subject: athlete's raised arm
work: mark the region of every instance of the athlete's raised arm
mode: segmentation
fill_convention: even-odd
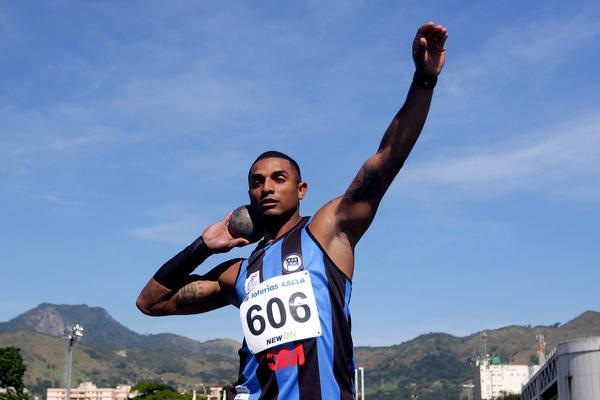
[[[163,265],[148,282],[139,295],[136,302],[137,307],[145,314],[155,316],[202,313],[231,304],[235,304],[235,297],[233,291],[236,277],[241,263],[241,259],[235,259],[227,261],[214,268],[204,275],[191,275],[195,268],[208,258],[211,254],[226,252],[234,247],[248,244],[248,240],[241,238],[233,239],[227,228],[227,222],[231,216],[231,212],[222,220],[207,228],[199,238]]]
[[[409,90],[405,103],[395,116],[384,134],[377,152],[364,163],[343,196],[338,197],[321,208],[316,214],[309,228],[313,234],[338,266],[351,278],[353,271],[353,248],[372,222],[380,202],[387,189],[403,165],[419,136],[426,120],[435,84],[445,62],[445,41],[447,37],[447,29],[430,21],[419,29],[414,40],[412,52],[416,69],[413,82]]]

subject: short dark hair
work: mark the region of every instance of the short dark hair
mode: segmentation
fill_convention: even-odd
[[[250,172],[253,166],[259,161],[263,159],[272,158],[278,158],[288,160],[294,169],[297,175],[298,182],[302,182],[300,168],[297,162],[292,158],[286,154],[278,151],[272,150],[264,152],[257,157],[255,161],[251,165],[248,174],[248,180],[250,180]]]

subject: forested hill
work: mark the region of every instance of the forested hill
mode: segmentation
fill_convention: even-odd
[[[0,331],[29,330],[57,337],[62,337],[66,328],[78,323],[85,327],[85,333],[82,339],[82,344],[113,349],[168,349],[181,350],[204,354],[217,354],[237,358],[238,341],[226,339],[201,342],[171,333],[143,335],[136,333],[118,322],[103,308],[84,305],[62,305],[43,303],[7,322],[0,323]]]
[[[173,334],[141,335],[116,322],[103,308],[82,305],[65,305],[43,304],[0,325],[0,347],[15,346],[21,348],[27,366],[26,385],[36,393],[45,395],[45,387],[61,385],[64,373],[64,341],[61,337],[65,328],[76,322],[86,327],[85,335],[74,356],[74,383],[90,379],[99,385],[114,385],[124,383],[133,383],[148,379],[156,379],[181,388],[197,386],[201,383],[232,383],[237,375],[237,350],[240,344],[234,340],[224,339],[201,342]],[[462,385],[470,381],[473,361],[482,349],[480,331],[469,336],[457,337],[443,333],[428,333],[398,345],[383,347],[356,347],[357,363],[365,368],[365,381],[369,399],[410,399],[413,394],[424,400],[461,399],[467,393],[461,393]],[[503,362],[526,364],[536,361],[536,333],[544,333],[549,351],[562,341],[587,336],[600,336],[600,312],[587,311],[569,322],[547,326],[510,326],[486,331],[488,352],[501,358]]]
[[[398,345],[385,347],[357,347],[356,354],[360,364],[368,371],[365,378],[370,398],[381,399],[410,399],[413,394],[420,399],[460,399],[467,393],[462,393],[462,385],[469,382],[472,377],[472,368],[475,358],[482,353],[481,331],[465,337],[457,337],[443,333],[428,333]],[[536,334],[541,333],[545,335],[547,351],[551,351],[558,343],[568,340],[588,336],[600,336],[600,312],[588,311],[564,324],[556,323],[549,326],[509,326],[492,330],[486,330],[488,353],[499,357],[503,363],[528,364],[537,362],[537,347]]]

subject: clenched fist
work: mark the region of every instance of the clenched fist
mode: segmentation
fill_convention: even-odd
[[[438,76],[442,69],[445,63],[446,51],[444,45],[448,35],[447,29],[441,25],[437,25],[432,22],[428,22],[419,28],[414,40],[412,51],[416,69],[419,74],[425,76]]]

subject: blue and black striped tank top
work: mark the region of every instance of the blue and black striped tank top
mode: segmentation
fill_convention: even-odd
[[[235,286],[238,303],[242,303],[247,295],[249,281],[257,279],[262,282],[274,277],[300,271],[308,271],[313,290],[321,326],[321,336],[274,346],[254,354],[250,351],[245,339],[240,350],[240,368],[237,388],[229,394],[229,399],[256,400],[305,400],[334,399],[349,400],[354,399],[354,372],[355,366],[351,333],[351,320],[349,306],[351,291],[351,282],[326,254],[308,229],[309,217],[304,217],[296,226],[276,241],[256,248],[250,257],[242,262]]]

